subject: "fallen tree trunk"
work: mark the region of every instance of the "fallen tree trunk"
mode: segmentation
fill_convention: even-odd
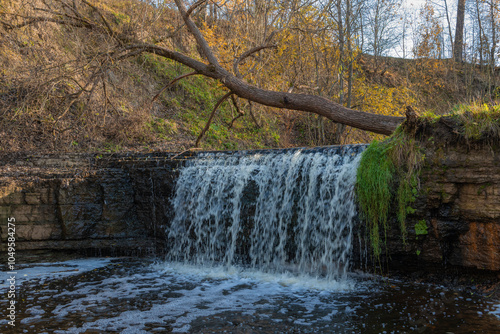
[[[360,129],[384,135],[390,135],[405,119],[405,117],[386,116],[364,112],[348,108],[325,98],[313,95],[278,92],[263,89],[249,84],[230,73],[219,65],[205,64],[183,54],[159,46],[147,44],[128,45],[122,52],[128,51],[135,56],[137,51],[151,53],[179,62],[205,76],[218,80],[238,97],[267,106],[308,112],[320,115],[335,122],[340,123]]]

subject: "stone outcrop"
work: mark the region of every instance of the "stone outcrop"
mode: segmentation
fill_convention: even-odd
[[[163,239],[164,231],[159,230],[164,221],[168,221],[169,203],[168,199],[173,191],[176,169],[181,160],[172,158],[172,153],[146,155],[82,154],[23,156],[3,156],[0,172],[0,207],[1,257],[6,256],[7,219],[11,217],[15,218],[16,238],[16,251],[49,249],[51,250],[96,251],[113,254],[152,254]]]
[[[387,243],[390,266],[392,261],[395,266],[407,266],[418,265],[422,267],[434,264],[440,268],[457,266],[462,268],[481,269],[500,271],[500,151],[496,146],[487,142],[473,144],[462,142],[458,139],[443,141],[437,146],[432,138],[440,138],[429,135],[425,147],[425,161],[421,173],[420,196],[412,206],[418,210],[414,214],[409,216],[407,224],[408,236],[406,243],[403,243],[398,223],[393,219]]]

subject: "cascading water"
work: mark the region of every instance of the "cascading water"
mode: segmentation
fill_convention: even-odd
[[[486,297],[469,289],[458,289],[386,278],[383,285],[375,276],[352,273],[347,280],[341,279],[348,267],[355,214],[353,191],[356,171],[363,145],[312,150],[295,150],[236,153],[209,153],[200,155],[181,169],[174,200],[175,218],[168,229],[170,248],[166,262],[146,258],[84,259],[61,262],[32,264],[19,261],[16,281],[16,327],[8,325],[9,317],[0,318],[0,333],[18,333],[20,328],[33,333],[86,333],[90,332],[135,333],[231,333],[240,332],[263,333],[374,333],[427,332],[484,333],[497,333],[500,325],[500,304],[493,294]],[[162,184],[151,174],[146,186],[160,198]],[[0,270],[0,289],[7,291],[11,285],[11,274]],[[7,310],[12,306],[6,298],[0,300],[0,308]]]
[[[175,216],[167,232],[170,248],[167,256],[168,260],[185,262],[201,265],[222,264],[226,266],[242,265],[270,272],[283,272],[288,271],[332,278],[345,276],[350,258],[353,224],[356,213],[353,191],[360,154],[364,146],[351,146],[326,148],[319,150],[293,150],[264,152],[248,154],[206,153],[191,161],[180,172],[173,201]]]

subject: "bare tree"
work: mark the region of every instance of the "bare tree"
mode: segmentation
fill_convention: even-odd
[[[491,36],[490,62],[491,73],[492,72],[493,72],[495,68],[496,58],[496,45],[497,41],[496,40],[497,38],[496,33],[498,28],[497,24],[498,8],[498,2],[493,2],[496,0],[490,0],[489,3],[490,24]]]
[[[398,0],[368,0],[365,6],[364,14],[366,18],[364,21],[367,25],[367,28],[364,28],[368,36],[369,44],[369,50],[377,59],[394,46],[396,45],[399,39],[399,19],[397,19],[399,10],[401,7],[402,2]]]

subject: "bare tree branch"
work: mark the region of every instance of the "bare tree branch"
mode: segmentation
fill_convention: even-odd
[[[199,73],[195,71],[177,77],[168,83],[161,89],[159,93],[156,94],[153,98],[151,102],[154,102],[167,88],[171,86],[176,82],[182,79],[190,76],[199,74]]]
[[[186,24],[182,24],[173,31],[159,38],[154,37],[152,43],[154,44],[158,44],[166,40],[174,37],[185,25]]]
[[[234,61],[233,66],[233,71],[238,78],[242,78],[242,76],[240,72],[239,71],[239,64],[245,59],[255,53],[268,48],[277,48],[277,45],[273,44],[269,44],[265,45],[261,45],[253,48],[245,52],[238,58]]]
[[[221,104],[229,97],[234,93],[231,91],[227,93],[216,103],[216,104],[213,109],[207,122],[204,128],[198,137],[195,144],[195,147],[198,147],[201,140],[204,135],[208,130],[210,126],[216,111]]]
[[[214,55],[210,47],[202,35],[200,31],[194,22],[190,19],[182,0],[174,0],[185,23],[191,33],[195,38],[198,44],[207,58],[210,64],[217,67],[220,67],[219,63],[217,59]]]
[[[252,119],[258,128],[261,128],[262,127],[257,120],[253,112],[253,105],[251,101],[247,101],[249,102],[249,112]]]
[[[9,30],[16,29],[33,24],[39,22],[50,22],[57,23],[63,25],[68,25],[76,27],[85,28],[93,28],[93,26],[87,23],[81,22],[73,22],[68,20],[60,19],[49,17],[27,17],[26,16],[27,20],[21,23],[14,25],[12,25],[4,21],[0,21],[5,27],[5,28]]]
[[[405,118],[403,117],[388,116],[369,113],[351,109],[319,96],[303,94],[297,94],[271,91],[254,86],[247,83],[236,77],[221,67],[205,64],[183,54],[169,49],[154,45],[144,44],[131,44],[119,50],[122,51],[139,51],[152,53],[163,57],[168,58],[183,64],[191,68],[201,74],[218,80],[236,95],[242,98],[261,104],[272,107],[289,109],[313,113],[323,116],[337,123],[341,123],[361,129],[381,134],[390,135]]]
[[[231,95],[231,98],[232,102],[236,109],[238,114],[237,116],[233,118],[229,126],[230,130],[232,128],[235,121],[239,118],[244,116],[245,115],[244,111],[242,111],[239,107],[235,98],[234,95]]]
[[[115,37],[116,33],[113,30],[104,16],[98,8],[90,3],[86,0],[82,0],[83,3],[90,7],[96,12],[97,12],[101,19],[104,23],[111,37]]]
[[[186,12],[187,17],[189,17],[194,10],[207,1],[208,0],[200,0],[198,1],[191,6]]]
[[[185,153],[190,152],[196,150],[201,150],[201,148],[193,147],[191,148],[190,148],[186,150],[179,152],[181,153],[176,154],[169,159],[170,160],[172,160],[178,157],[179,156],[183,155]]]
[[[53,129],[55,129],[57,124],[61,119],[63,117],[64,117],[71,108],[72,106],[79,98],[85,91],[84,89],[81,89],[73,98],[68,105],[64,111],[55,121],[53,125]]]

